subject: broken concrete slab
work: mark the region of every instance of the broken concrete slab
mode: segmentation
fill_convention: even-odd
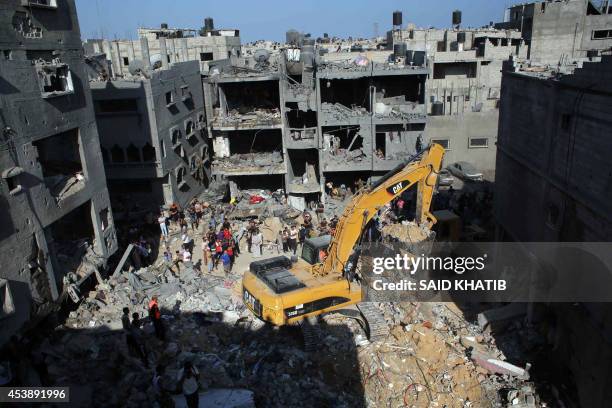
[[[504,361],[499,360],[480,352],[472,352],[471,358],[475,363],[489,372],[497,374],[508,375],[512,377],[516,377],[522,380],[529,380],[529,370],[531,366],[529,362],[524,369]]]

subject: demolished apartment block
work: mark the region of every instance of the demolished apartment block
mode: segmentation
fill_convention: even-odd
[[[184,206],[208,186],[210,179],[209,141],[206,135],[206,122],[199,64],[195,61],[186,61],[155,68],[142,62],[142,68],[130,74],[108,80],[92,80],[91,85],[105,169],[113,204],[119,218],[126,204],[131,202],[155,211],[162,205],[169,205],[174,202]]]
[[[388,62],[389,52],[379,51],[369,58],[332,54],[317,57],[313,40],[305,39],[301,46],[290,47],[273,54],[265,50],[256,51],[253,56],[218,62],[212,66],[204,82],[210,133],[213,140],[213,175],[228,178],[238,188],[285,189],[293,206],[301,208],[320,199],[326,181],[352,187],[357,174],[364,180],[379,176],[416,152],[417,139],[423,132],[426,120],[425,101],[425,83],[428,70],[424,57],[420,65]]]
[[[207,72],[210,61],[230,58],[232,56],[239,56],[241,51],[241,43],[238,30],[232,29],[215,29],[212,18],[207,18],[201,30],[174,28],[170,28],[163,22],[159,28],[138,28],[138,40],[109,40],[89,39],[83,44],[88,55],[104,53],[111,62],[112,70],[117,76],[126,76],[130,74],[130,68],[135,69],[134,61],[149,61],[154,67],[167,65],[179,62],[192,61],[198,61],[202,73]]]
[[[0,70],[2,145],[0,150],[1,196],[0,262],[2,266],[0,277],[0,345],[28,322],[33,322],[53,310],[62,296],[67,294],[78,301],[80,287],[104,270],[106,259],[116,251],[117,245],[114,225],[105,179],[90,91],[86,74],[74,0],[44,2],[12,0],[3,2],[0,15]]]
[[[570,75],[559,74],[558,69],[546,69],[510,61],[504,66],[497,155],[495,215],[497,227],[497,241],[546,242],[609,242],[612,238],[612,208],[610,162],[612,143],[608,136],[612,133],[612,55],[604,55],[599,62],[586,62]],[[554,370],[560,374],[560,378],[575,381],[575,406],[606,406],[610,400],[611,335],[612,325],[610,303],[550,303],[552,320],[538,324],[548,328],[548,345],[552,354],[548,360],[558,365]],[[576,271],[577,280],[587,279],[588,267],[581,264]]]

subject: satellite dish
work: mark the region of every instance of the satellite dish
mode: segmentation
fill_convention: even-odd
[[[152,68],[154,70],[162,67],[162,58],[161,54],[154,54],[150,56],[150,65]]]
[[[137,76],[138,75],[142,75],[146,77],[149,77],[149,69],[142,60],[136,59],[130,62],[128,67],[128,71],[129,71],[131,75]]]
[[[259,69],[259,70],[267,68],[269,66],[269,62],[270,54],[268,50],[264,49],[257,49],[254,53],[253,57],[255,61],[255,69]]]
[[[270,52],[268,50],[264,49],[257,49],[254,53],[254,57],[253,55],[254,60],[258,63],[264,63],[268,61],[270,56]]]

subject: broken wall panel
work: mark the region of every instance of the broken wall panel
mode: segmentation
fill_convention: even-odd
[[[288,158],[287,187],[288,193],[312,193],[320,190],[319,165],[318,149],[287,149]]]
[[[347,126],[331,126],[322,128],[323,138],[323,148],[321,153],[322,165],[324,171],[346,171],[371,170],[372,162],[372,144],[371,127],[366,125],[351,125]]]
[[[374,159],[374,170],[389,170],[393,168],[398,164],[407,160],[417,153],[417,147],[424,148],[423,141],[424,124],[423,126],[417,124],[405,125],[395,124],[397,125],[375,125],[375,132]]]

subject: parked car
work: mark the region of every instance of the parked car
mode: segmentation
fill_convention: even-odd
[[[448,166],[448,170],[454,175],[464,180],[475,181],[483,181],[484,178],[482,173],[480,172],[472,165],[470,163],[461,161]]]
[[[450,186],[454,183],[454,178],[449,171],[449,170],[445,169],[441,169],[439,173],[438,174],[438,186]]]

